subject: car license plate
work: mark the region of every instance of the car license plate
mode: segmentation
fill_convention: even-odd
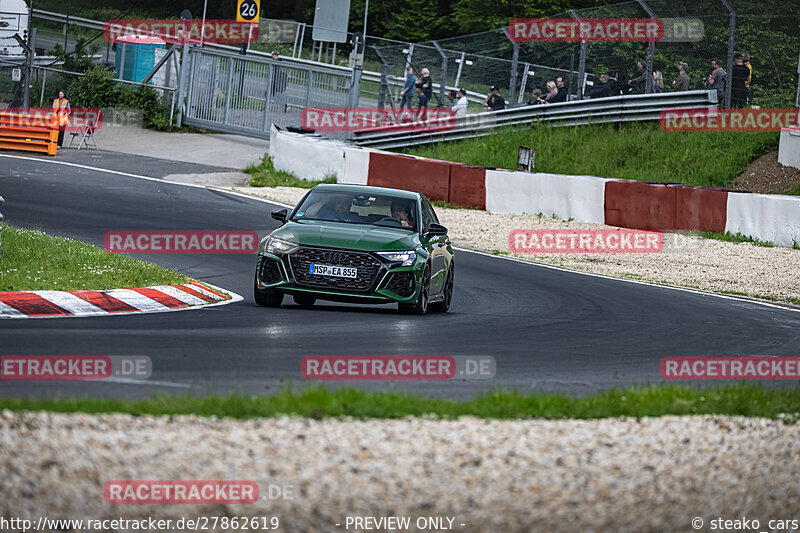
[[[310,267],[310,274],[325,276],[351,278],[357,278],[357,269],[355,268],[331,265],[311,264]]]

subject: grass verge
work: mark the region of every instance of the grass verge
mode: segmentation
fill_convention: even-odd
[[[735,233],[726,232],[724,233],[708,231],[699,231],[697,234],[704,238],[713,239],[730,242],[747,242],[764,247],[774,247],[775,245],[770,241],[763,241],[753,237],[745,235],[739,232]]]
[[[501,129],[494,135],[407,149],[406,153],[438,159],[496,168],[516,169],[518,146],[527,146],[536,150],[535,171],[579,175],[591,175],[610,178],[684,183],[692,185],[729,187],[751,162],[777,147],[779,137],[777,133],[670,133],[662,131],[658,124],[642,123],[618,124],[602,124],[573,127],[550,127],[544,124],[535,124],[530,127],[510,127]]]
[[[101,399],[44,400],[0,398],[0,409],[64,412],[105,413],[126,413],[138,415],[173,415],[177,414],[242,418],[269,417],[283,414],[315,418],[348,416],[358,418],[395,418],[433,415],[444,418],[467,416],[494,419],[544,418],[549,419],[589,419],[627,416],[631,417],[712,414],[775,418],[796,422],[800,414],[800,389],[776,390],[753,384],[742,383],[703,391],[673,385],[641,387],[613,390],[586,397],[572,397],[554,394],[526,394],[504,391],[495,391],[468,401],[437,399],[398,393],[370,392],[358,389],[330,391],[318,386],[297,392],[288,387],[276,395],[265,397],[233,395],[202,397],[160,395],[143,401],[128,401]]]
[[[122,255],[112,254],[90,245],[72,239],[52,237],[40,231],[17,229],[4,224],[2,234],[2,247],[0,251],[0,291],[107,289],[139,287],[160,284],[179,284],[189,281],[186,276],[160,266]]]
[[[255,187],[276,187],[280,186],[304,188],[309,189],[320,183],[337,183],[336,176],[327,176],[322,180],[304,180],[289,172],[276,170],[271,157],[265,153],[261,163],[257,166],[253,165],[248,166],[245,171],[253,176],[249,184]]]

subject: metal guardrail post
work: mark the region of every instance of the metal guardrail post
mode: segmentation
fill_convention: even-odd
[[[385,57],[382,53],[377,45],[373,43],[372,47],[381,64],[381,73],[379,90],[378,101],[378,108],[382,110],[389,91],[388,80],[388,63]],[[393,109],[393,106],[390,99],[390,105]]]
[[[578,81],[579,85],[578,90],[578,99],[583,101],[584,91],[585,68],[587,51],[587,41],[581,41],[579,65]],[[569,12],[575,19],[580,20],[582,19],[575,10],[569,10]]]
[[[727,56],[727,74],[724,98],[724,107],[731,108],[732,81],[733,60],[735,37],[736,17],[736,11],[727,0],[721,0],[724,6],[728,9],[730,14],[729,33]]]
[[[439,92],[439,105],[444,106],[446,101],[445,96],[446,89],[447,71],[447,57],[444,51],[437,41],[431,41],[432,43],[439,53],[442,59],[441,78]]]

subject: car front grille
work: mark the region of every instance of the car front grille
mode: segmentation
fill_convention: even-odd
[[[391,277],[386,285],[386,289],[402,297],[410,297],[414,290],[414,282],[413,273],[409,272],[396,272],[391,275]]]
[[[279,282],[283,280],[278,263],[276,261],[264,258],[261,262],[259,276],[260,282],[267,284],[271,284]]]
[[[332,249],[302,247],[291,254],[290,261],[294,276],[298,285],[315,288],[354,291],[367,291],[372,287],[381,268],[381,262],[369,253]],[[357,268],[357,278],[343,278],[314,275],[310,274],[310,264],[322,264]]]

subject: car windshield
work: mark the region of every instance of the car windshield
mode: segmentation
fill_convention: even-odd
[[[416,231],[419,218],[417,215],[416,202],[412,199],[390,195],[376,194],[351,193],[331,190],[332,191],[312,191],[294,212],[293,221],[316,220],[332,221],[356,224],[398,228]]]

